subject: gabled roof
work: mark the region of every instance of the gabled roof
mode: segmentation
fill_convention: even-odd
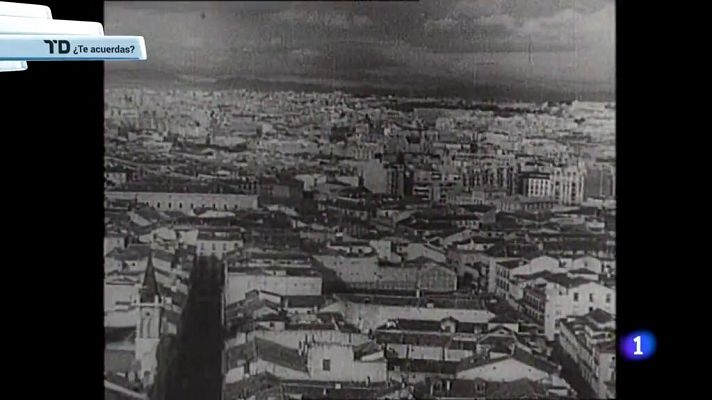
[[[255,337],[252,341],[233,347],[228,350],[228,362],[235,360],[240,360],[251,361],[259,359],[294,370],[304,372],[308,372],[306,359],[295,350],[271,341]]]
[[[544,359],[533,354],[528,352],[519,346],[515,348],[512,358],[516,360],[539,370],[552,374],[558,372],[558,366]]]
[[[150,251],[150,245],[144,244],[131,244],[125,248],[120,248],[118,247],[111,250],[105,257],[109,258],[113,258],[119,261],[138,261],[143,259],[147,256]]]
[[[524,260],[520,259],[515,259],[511,260],[499,261],[496,263],[507,269],[514,269],[525,264]]]
[[[382,399],[385,395],[388,398],[396,398],[394,395],[402,389],[399,385],[392,385],[382,382],[377,382],[369,384],[356,382],[334,382],[294,380],[291,381],[283,380],[285,391],[289,396],[296,396],[291,398],[318,399]]]
[[[490,349],[497,350],[507,349],[506,353],[510,353],[509,347],[513,345],[518,342],[516,336],[498,336],[490,335],[484,337],[476,343],[479,345],[489,347]]]
[[[549,374],[555,374],[558,370],[558,366],[530,353],[518,346],[516,346],[511,356],[501,358],[493,359],[484,358],[480,356],[475,356],[466,358],[460,361],[457,367],[457,373],[479,367],[486,365],[493,364],[513,359],[524,364],[536,369],[540,370]]]
[[[359,360],[365,356],[382,352],[383,350],[379,344],[373,341],[368,341],[358,346],[354,347],[353,352],[354,350],[354,359]]]
[[[577,268],[579,269],[574,269],[567,271],[571,274],[588,275],[596,275],[598,274],[594,271],[584,268]]]
[[[486,384],[486,399],[527,399],[538,398],[542,399],[547,397],[547,393],[542,384],[528,379],[525,378],[509,382],[490,382]]]
[[[605,324],[614,321],[614,319],[612,315],[604,310],[596,308],[594,310],[586,314],[585,317],[590,319],[599,324]]]
[[[392,358],[388,360],[388,369],[393,371],[394,367],[399,367],[400,371],[407,371],[413,373],[433,373],[449,375],[455,375],[457,371],[458,363],[457,361],[446,361],[423,359],[408,359]]]

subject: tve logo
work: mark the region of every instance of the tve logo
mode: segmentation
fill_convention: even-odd
[[[643,360],[648,359],[654,355],[657,346],[656,339],[652,332],[644,330],[633,332],[622,337],[620,344],[620,349],[624,358],[628,360]]]
[[[70,42],[66,40],[44,40],[44,44],[45,43],[49,45],[49,54],[55,54],[55,49],[54,45],[57,44],[57,54],[66,54],[70,52]]]

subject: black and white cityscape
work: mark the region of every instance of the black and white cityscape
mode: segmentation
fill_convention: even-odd
[[[149,55],[145,63],[106,63],[105,84],[104,386],[106,399],[192,400],[616,398],[616,301],[615,2],[611,0],[424,0],[413,2],[105,2],[106,33],[144,35]]]

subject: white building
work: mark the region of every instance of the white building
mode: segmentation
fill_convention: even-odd
[[[521,276],[517,286],[521,288],[521,297],[517,299],[523,311],[539,322],[543,327],[547,340],[555,340],[559,330],[560,320],[567,317],[584,315],[596,309],[601,309],[612,315],[616,314],[615,307],[616,296],[615,289],[585,278],[577,277],[573,278],[566,274],[554,274],[547,271],[525,276]]]
[[[322,294],[322,278],[314,269],[300,268],[282,268],[278,267],[248,268],[237,267],[228,269],[226,274],[225,293],[225,304],[230,304],[244,299],[247,292],[254,290],[272,292],[284,296],[318,296]]]
[[[196,244],[196,254],[199,256],[214,256],[221,260],[226,253],[233,252],[242,248],[244,244],[243,233],[242,231],[200,231],[198,234]]]
[[[564,387],[568,387],[568,383],[559,376],[559,367],[530,353],[521,347],[516,347],[512,354],[507,356],[494,359],[482,359],[474,356],[471,360],[463,360],[456,374],[456,378],[468,380],[480,379],[491,382],[510,382],[525,379],[529,379],[535,381],[543,381]]]
[[[228,386],[246,378],[264,372],[268,372],[280,378],[294,380],[342,382],[385,382],[387,378],[387,365],[382,348],[370,342],[358,346],[336,343],[322,343],[309,340],[301,344],[298,349],[292,349],[277,343],[255,337],[249,342],[229,348],[225,353],[224,368],[225,372],[224,385]]]

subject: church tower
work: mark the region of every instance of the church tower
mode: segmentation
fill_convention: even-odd
[[[140,369],[140,378],[143,382],[145,386],[150,386],[153,382],[154,374],[157,367],[157,351],[162,329],[162,316],[163,301],[155,274],[155,270],[152,260],[152,250],[150,250],[142,285],[139,290],[137,302],[138,313],[135,344],[135,360],[139,361]]]

